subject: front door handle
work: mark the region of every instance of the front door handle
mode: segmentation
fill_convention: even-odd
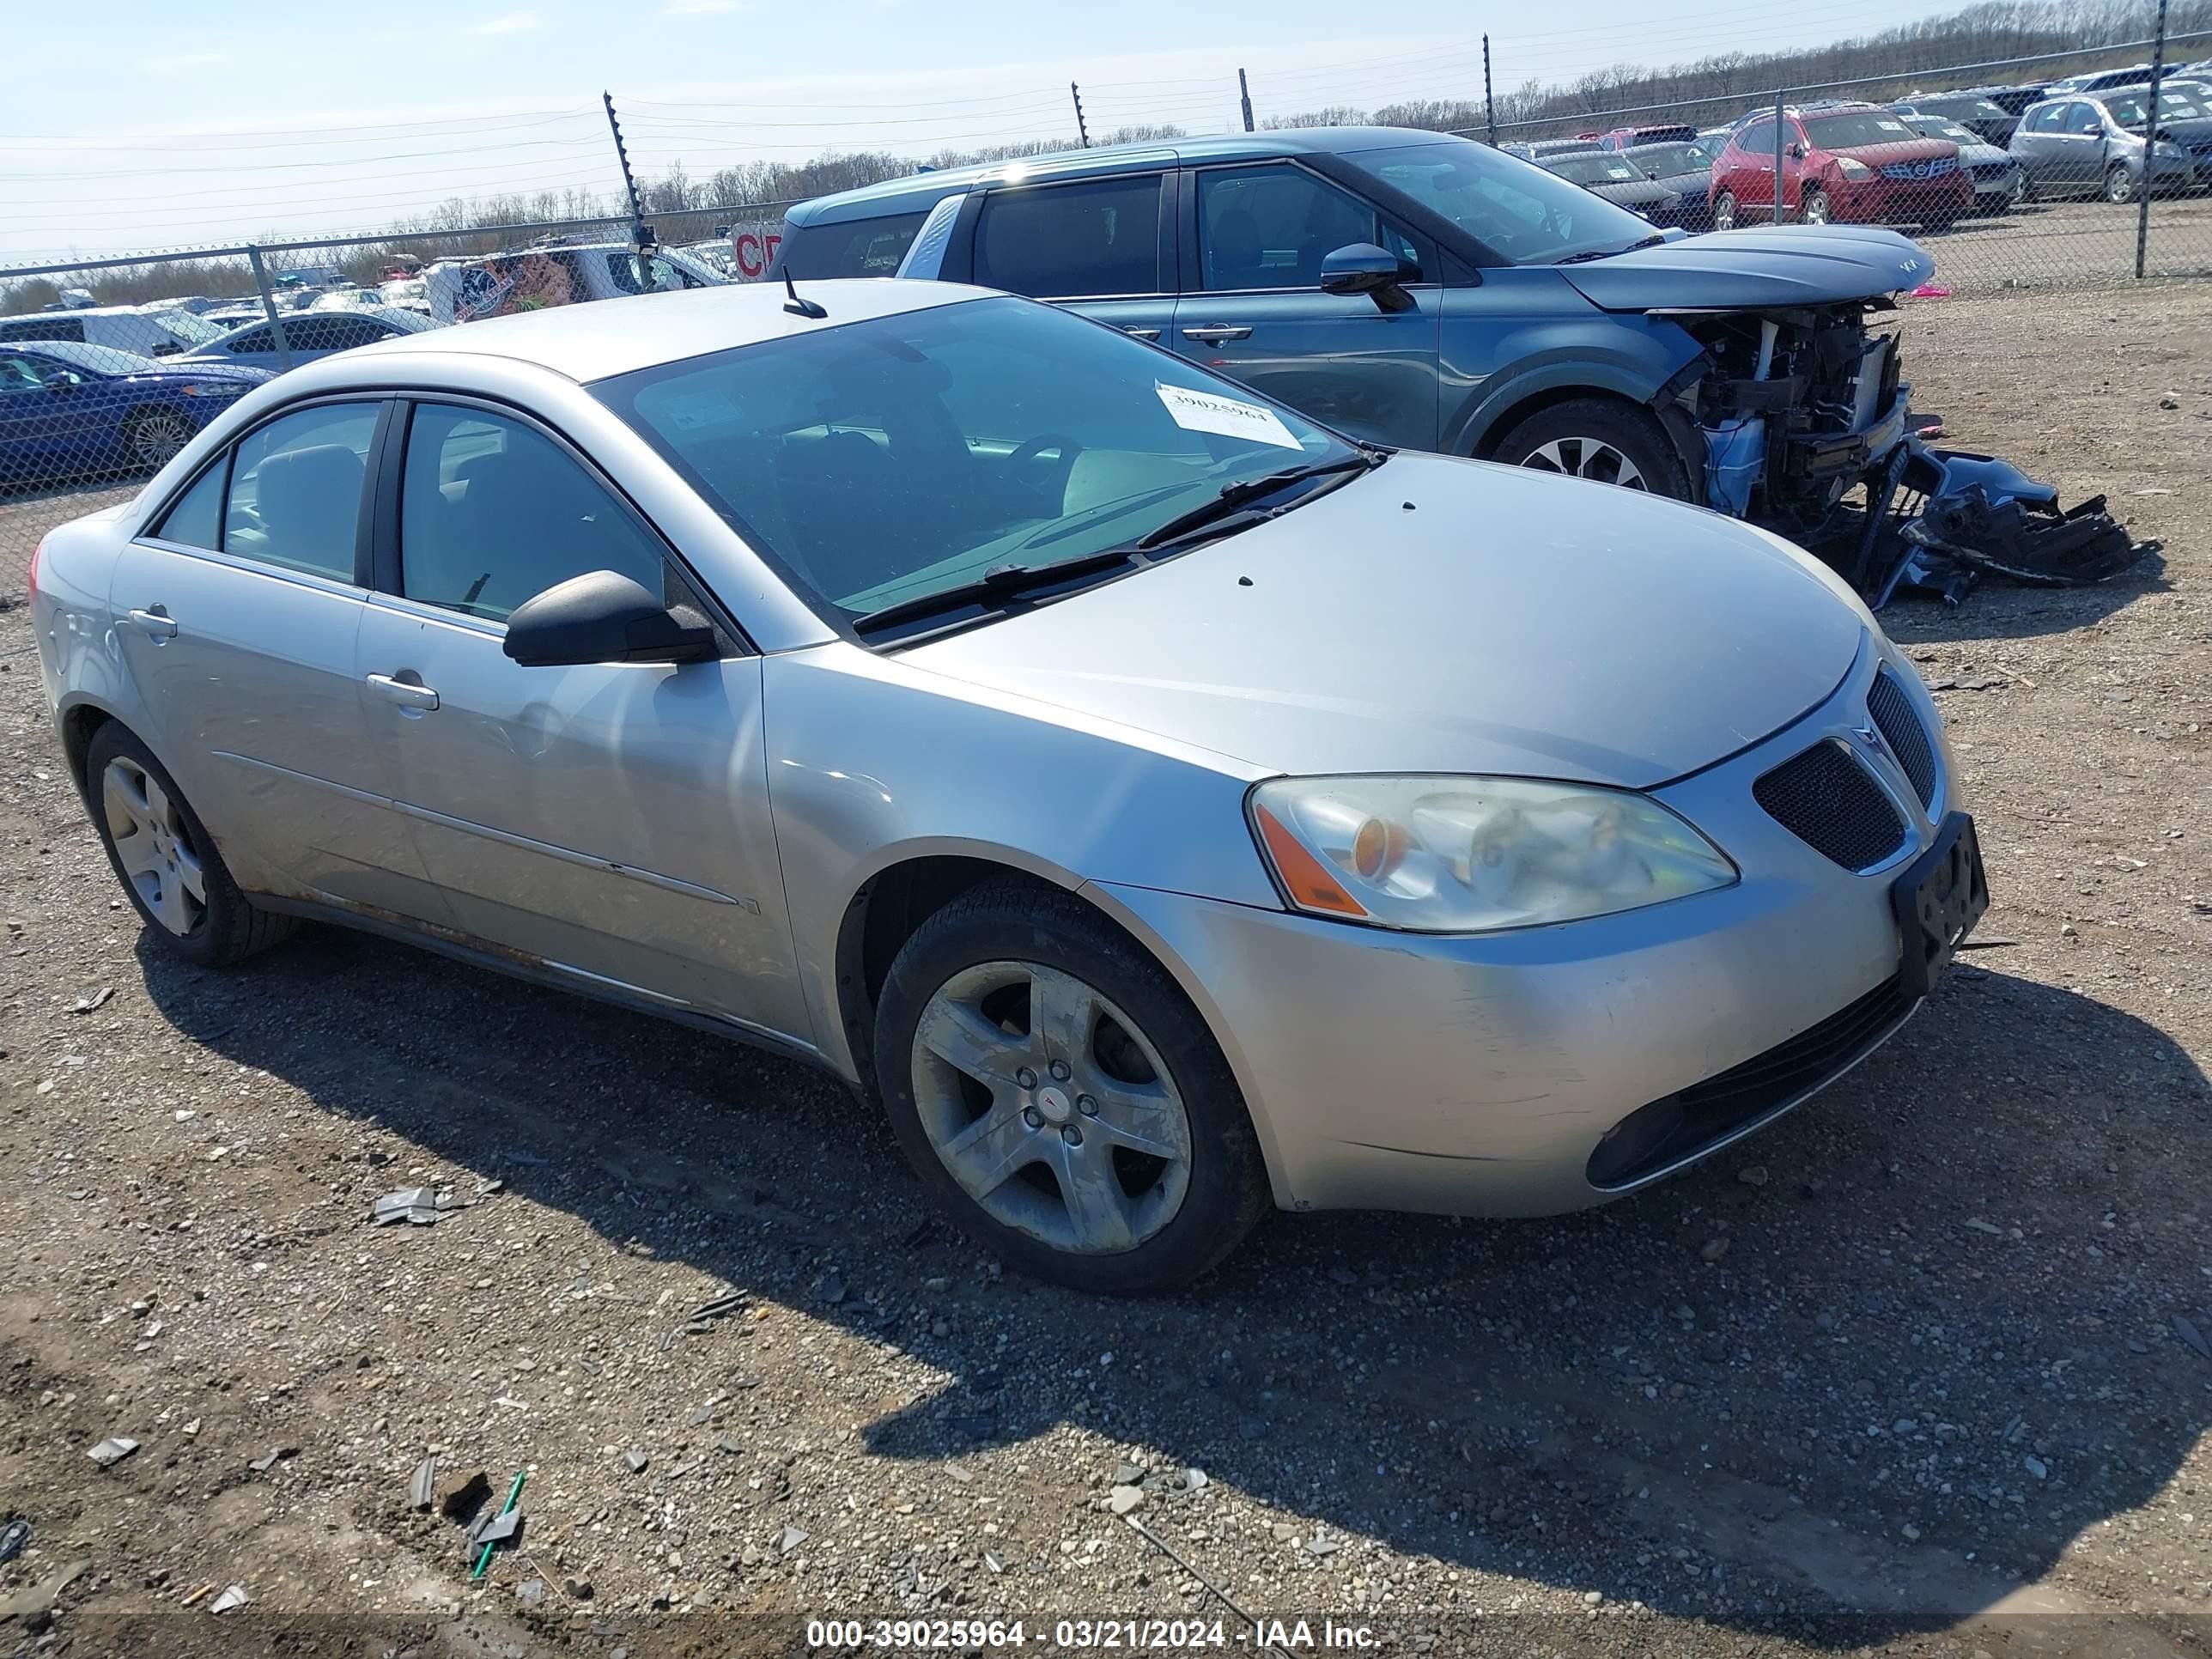
[[[371,673],[366,677],[368,684],[384,699],[404,708],[427,712],[436,710],[440,706],[438,695],[434,690],[417,683],[378,673]]]
[[[1186,328],[1181,331],[1186,339],[1204,343],[1213,343],[1246,339],[1253,331],[1249,326],[1220,325],[1209,326]]]
[[[1138,339],[1150,341],[1158,340],[1162,331],[1157,327],[1128,326],[1124,328],[1123,331]]]
[[[158,641],[175,638],[179,630],[177,623],[166,614],[165,608],[158,605],[149,609],[133,609],[129,613],[130,621]]]

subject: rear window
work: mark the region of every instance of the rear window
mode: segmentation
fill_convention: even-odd
[[[1065,297],[1139,295],[1159,292],[1158,254],[1161,178],[1157,174],[994,191],[985,198],[975,246],[974,274],[978,283],[1035,297]]]
[[[1805,117],[1802,125],[1810,142],[1822,149],[1838,150],[1914,141],[1918,137],[1899,116],[1887,112],[1867,111]]]
[[[779,270],[803,278],[884,277],[894,276],[927,215],[915,213],[787,228],[780,250]]]
[[[1582,185],[1601,185],[1639,181],[1644,175],[1618,153],[1574,153],[1546,160],[1545,167],[1562,177]]]
[[[1663,177],[1707,170],[1711,163],[1704,151],[1693,144],[1683,143],[1642,146],[1624,153],[1626,161],[1645,173]]]

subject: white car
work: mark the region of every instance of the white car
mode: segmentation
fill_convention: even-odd
[[[434,265],[425,274],[431,317],[439,323],[476,321],[498,315],[646,293],[663,293],[724,285],[728,279],[681,250],[658,249],[642,258],[627,241],[550,243],[470,260]]]
[[[109,348],[147,357],[165,357],[192,350],[217,340],[223,331],[191,312],[179,307],[149,305],[71,308],[0,319],[0,343],[64,341]]]

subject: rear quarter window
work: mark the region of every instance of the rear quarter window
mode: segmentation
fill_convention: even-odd
[[[787,229],[780,250],[778,269],[800,278],[887,277],[894,276],[927,214],[916,212]]]

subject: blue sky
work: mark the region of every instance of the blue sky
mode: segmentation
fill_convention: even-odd
[[[1249,69],[1258,113],[1418,97],[1480,97],[1480,30],[1490,27],[1498,85],[1563,79],[1617,62],[1656,64],[1850,36],[1927,13],[1910,0],[1809,0],[1793,7],[1711,0],[1686,10],[1626,0],[1491,12],[1413,0],[1386,7],[1302,0],[1120,1],[1102,7],[984,0],[954,5],[905,0],[478,0],[472,6],[389,0],[365,5],[271,6],[266,0],[104,0],[103,4],[23,6],[8,27],[13,61],[58,69],[13,77],[0,140],[0,262],[232,242],[249,236],[373,231],[453,196],[567,186],[611,193],[617,180],[598,94],[612,89],[642,170],[681,159],[695,178],[735,161],[865,147],[924,155],[940,146],[1073,135],[1066,85],[1079,80],[1094,133],[1133,121],[1216,131],[1236,122],[1235,69]]]

